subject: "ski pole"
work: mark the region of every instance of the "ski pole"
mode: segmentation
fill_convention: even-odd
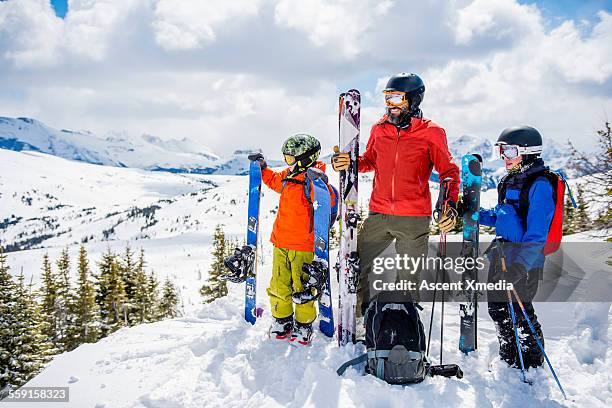
[[[550,370],[565,400],[567,398],[566,394],[554,369],[546,353],[539,337],[530,319],[522,302],[515,289],[512,289],[512,293],[514,294],[524,316],[527,321],[530,328],[536,340],[537,344],[544,356]]]
[[[449,185],[453,178],[445,178],[440,184],[440,188],[437,202],[436,203],[436,208],[434,212],[434,220],[438,221],[442,215],[446,214],[448,207],[448,202],[450,198]],[[443,277],[442,283],[444,284],[445,276],[445,271],[442,266],[436,266],[436,275],[431,316],[430,321],[426,353],[429,355],[431,335],[435,310],[435,306],[437,293],[437,287],[440,271],[442,271]],[[438,252],[438,256],[442,261],[446,256],[446,233],[440,230],[440,238]],[[443,335],[444,309],[444,289],[442,289],[441,322],[441,329],[440,336],[441,340],[440,351],[440,365],[442,365]]]
[[[511,292],[507,288],[506,293],[507,291],[508,306],[511,316],[513,328],[517,349],[519,356],[520,366],[522,377],[522,381],[525,383],[529,383],[526,378],[524,362],[523,355],[518,332],[515,310],[513,305]],[[502,271],[505,274],[507,270],[504,253],[503,255],[502,243],[498,241],[496,246],[500,257],[500,263]]]
[[[523,315],[528,323],[529,327],[535,338],[538,346],[543,355],[552,374],[565,400],[567,398],[566,394],[554,369],[546,353],[539,337],[534,327],[518,294],[514,288],[512,288],[511,291],[515,298],[521,310]],[[505,270],[505,259],[502,251],[502,266]],[[509,300],[511,304],[511,296]],[[520,346],[519,351],[520,353]],[[501,245],[500,248],[501,251]]]

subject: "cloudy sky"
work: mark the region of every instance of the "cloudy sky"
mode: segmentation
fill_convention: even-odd
[[[289,134],[307,132],[319,138],[325,146],[331,146],[337,138],[337,92],[354,87],[363,91],[363,136],[384,110],[381,90],[390,74],[403,71],[419,73],[427,87],[423,108],[425,115],[445,127],[450,137],[466,134],[495,138],[505,126],[530,123],[545,135],[563,142],[569,138],[584,149],[592,145],[594,131],[612,116],[612,1],[422,0],[243,0],[221,1],[189,0],[68,0],[67,14],[59,4],[56,12],[48,0],[0,0],[0,116],[33,116],[56,128],[86,129],[101,133],[113,130],[154,134],[164,138],[187,137],[197,139],[222,156],[238,148],[260,147],[270,156],[279,156],[279,145]]]

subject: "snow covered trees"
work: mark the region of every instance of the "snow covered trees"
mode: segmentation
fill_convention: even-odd
[[[50,359],[53,348],[43,331],[42,318],[40,312],[40,307],[34,298],[31,286],[25,286],[23,274],[19,274],[16,283],[10,274],[5,255],[0,246],[0,394],[9,389],[20,386],[41,370]]]
[[[0,246],[0,396],[10,388],[19,387],[39,372],[54,354],[70,351],[85,343],[92,343],[122,327],[179,316],[179,291],[168,278],[164,283],[160,297],[159,283],[153,273],[147,274],[144,253],[142,249],[137,260],[128,246],[121,258],[109,249],[102,255],[97,276],[92,273],[85,246],[80,246],[76,268],[77,276],[75,282],[71,282],[71,263],[68,248],[62,250],[55,269],[47,253],[43,257],[41,283],[37,291],[24,282],[23,274],[12,278],[4,254]]]

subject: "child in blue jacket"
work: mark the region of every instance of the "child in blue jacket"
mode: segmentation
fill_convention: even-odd
[[[500,135],[495,145],[498,152],[504,160],[507,174],[498,184],[498,205],[493,209],[479,209],[480,224],[495,227],[499,245],[503,242],[503,249],[495,248],[491,251],[491,265],[489,271],[489,283],[504,280],[513,284],[539,337],[543,341],[542,331],[531,301],[536,293],[543,269],[545,258],[543,251],[555,211],[554,187],[547,177],[548,170],[540,156],[542,151],[542,137],[536,129],[528,126],[507,128]],[[496,326],[500,348],[499,352],[500,358],[513,367],[519,367],[519,357],[512,320],[508,305],[506,291],[495,296],[489,296],[488,311]],[[515,300],[513,305],[516,315],[520,341],[525,367],[538,367],[543,364],[544,358],[533,335]],[[501,255],[505,258],[507,269],[504,274],[501,267]]]

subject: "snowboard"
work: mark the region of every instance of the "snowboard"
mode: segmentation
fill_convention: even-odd
[[[359,270],[359,259],[357,251],[358,203],[358,168],[360,121],[360,92],[354,89],[340,95],[339,100],[339,144],[340,152],[351,154],[351,164],[349,168],[340,172],[339,206],[340,223],[340,245],[338,257],[339,299],[339,313],[338,340],[340,345],[344,345],[350,342],[355,342],[356,325],[355,312],[356,304],[357,282]]]
[[[335,327],[334,326],[329,269],[329,227],[331,211],[331,204],[330,195],[327,184],[327,176],[323,173],[309,169],[308,173],[308,177],[312,182],[314,193],[314,199],[313,203],[314,211],[314,261],[318,261],[322,264],[325,271],[325,280],[321,289],[321,295],[318,302],[319,306],[319,325],[320,331],[329,337],[333,337]]]
[[[467,154],[462,157],[461,179],[462,189],[462,197],[464,210],[463,217],[463,237],[461,253],[463,257],[475,259],[478,257],[479,231],[479,217],[480,195],[482,176],[482,158],[475,154]],[[460,327],[459,350],[466,354],[477,349],[477,311],[478,305],[477,301],[478,293],[465,287],[465,281],[478,279],[478,269],[473,268],[465,271],[461,276],[464,283],[463,298],[460,304]]]
[[[256,285],[257,263],[257,249],[259,226],[259,216],[262,178],[260,163],[257,161],[251,161],[249,171],[249,190],[246,244],[252,248],[255,255],[255,260],[252,264],[252,268],[247,273],[245,288],[245,320],[251,324],[255,324],[258,313],[256,305]]]

